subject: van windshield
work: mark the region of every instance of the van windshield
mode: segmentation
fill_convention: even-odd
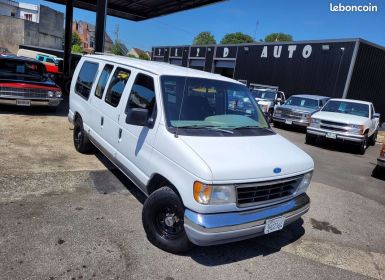
[[[170,76],[161,76],[161,82],[167,125],[171,130],[195,131],[204,130],[213,132],[214,131],[222,133],[228,132],[235,135],[244,135],[250,133],[241,133],[245,130],[255,130],[268,129],[269,126],[265,119],[263,114],[253,99],[247,87],[243,85],[229,82],[208,79],[188,77]]]

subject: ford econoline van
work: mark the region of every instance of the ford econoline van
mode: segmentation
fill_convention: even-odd
[[[80,61],[74,73],[70,91],[70,108],[68,118],[74,124],[73,139],[76,150],[82,153],[89,152],[94,145],[129,178],[147,197],[143,207],[142,218],[143,226],[150,242],[164,250],[176,253],[184,252],[194,244],[202,246],[231,242],[277,231],[299,218],[309,210],[310,201],[306,191],[310,183],[314,166],[313,160],[304,152],[272,130],[248,88],[240,82],[218,75],[158,62],[145,61],[110,55],[85,55]]]

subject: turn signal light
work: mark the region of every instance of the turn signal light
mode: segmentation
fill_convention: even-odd
[[[212,186],[196,181],[195,180],[193,187],[193,191],[194,199],[199,203],[204,204],[208,204],[211,198]]]

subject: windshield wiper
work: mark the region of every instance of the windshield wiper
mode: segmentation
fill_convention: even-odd
[[[185,125],[183,126],[174,127],[177,129],[181,128],[196,129],[208,129],[218,131],[234,134],[233,133],[231,130],[228,130],[217,126],[211,125]]]
[[[267,127],[263,127],[252,125],[247,125],[243,126],[240,126],[232,128],[233,130],[246,129],[263,129],[267,130],[272,131],[271,129]]]

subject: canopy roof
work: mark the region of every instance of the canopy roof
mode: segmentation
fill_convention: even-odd
[[[217,2],[224,1],[222,0],[135,0],[108,0],[108,8],[107,13],[108,15],[126,19],[136,21],[144,20],[177,12],[199,7]],[[96,6],[97,0],[74,0],[74,7],[92,11],[96,11]],[[67,0],[45,0],[47,1],[65,5]]]

